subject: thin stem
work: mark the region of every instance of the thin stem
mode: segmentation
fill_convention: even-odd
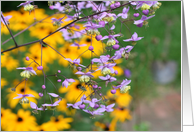
[[[18,47],[18,45],[10,29],[7,24],[7,23],[4,18],[2,14],[1,15],[2,20],[3,18],[4,23],[9,31],[10,34],[15,44],[15,47]]]

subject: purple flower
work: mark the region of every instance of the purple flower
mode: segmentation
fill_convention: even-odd
[[[80,17],[78,16],[82,13],[78,12],[80,13],[76,13],[72,16],[68,15],[66,16],[69,18],[65,19],[65,21],[69,21],[73,20],[78,17]]]
[[[79,45],[78,43],[75,42],[69,46],[78,47],[79,50],[81,48],[79,47],[87,46],[87,44],[83,44]]]
[[[2,17],[1,16],[1,21],[4,25],[8,25],[9,24],[8,20],[13,16],[9,15],[5,17],[4,17],[2,12],[1,11]],[[3,16],[4,20],[2,18]],[[4,22],[5,20],[5,24]]]
[[[115,15],[117,14],[104,12],[102,13],[101,13],[98,19],[104,21],[108,22],[112,22],[112,21],[116,20],[117,16]]]
[[[75,80],[70,78],[71,79],[65,79],[62,83],[63,88],[65,85],[66,88],[72,84],[74,81],[75,83]]]
[[[112,109],[113,106],[114,108],[115,103],[109,105],[108,106],[102,105],[99,105],[106,110],[104,111],[111,112],[115,109]]]
[[[120,93],[125,93],[132,87],[128,86],[127,85],[132,81],[130,80],[124,79],[126,80],[123,80],[121,84],[117,86],[113,86],[113,88],[118,89],[116,88],[120,88]]]
[[[51,107],[59,105],[58,103],[62,100],[60,99],[58,100],[52,104],[42,104],[42,106],[51,106]]]
[[[58,19],[54,18],[51,18],[52,22],[54,26],[61,26],[61,23],[63,23],[62,20],[64,17]]]
[[[104,108],[100,108],[94,111],[87,110],[83,110],[83,111],[92,115],[104,115],[101,113],[105,111],[105,109]]]
[[[145,21],[155,16],[155,15],[150,16],[148,17],[144,15],[143,14],[140,20],[133,21],[135,22],[133,23],[139,27],[142,27],[144,25],[142,24],[147,24]]]
[[[138,1],[138,3],[136,7],[136,10],[140,8],[143,10],[150,9],[150,8],[153,4],[153,1]]]
[[[124,72],[124,74],[128,79],[131,75],[131,71],[129,69],[125,69]]]
[[[101,55],[99,59],[97,58],[92,59],[92,62],[102,63],[100,64],[104,63],[108,62],[108,61],[110,58],[110,56],[105,55],[107,56]]]
[[[32,3],[34,1],[27,1],[24,3],[22,3],[16,7],[24,6],[24,10],[27,11],[32,11],[34,8],[34,6],[29,3]]]
[[[112,58],[115,60],[119,59],[123,57],[126,58],[126,54],[127,56],[131,50],[132,50],[134,46],[128,46],[124,47],[115,52],[114,56]]]
[[[31,94],[23,94],[25,95],[21,94],[16,94],[19,96],[12,98],[15,99],[27,97],[35,97]]]
[[[80,71],[79,71],[74,74],[83,75],[79,77],[80,82],[85,82],[86,83],[90,81],[90,77],[94,77],[95,76],[91,75],[91,72],[84,73]]]
[[[64,12],[64,6],[60,6],[62,5],[58,2],[56,4],[49,7],[51,10],[56,9],[61,12]]]
[[[22,104],[26,104],[27,103],[28,105],[29,101],[26,97],[35,97],[31,94],[23,94],[25,95],[21,94],[17,94],[18,96],[13,98],[13,99],[17,99],[21,98],[23,99],[20,99],[19,103]]]
[[[35,71],[34,71],[32,67],[20,67],[15,69],[24,69],[24,71],[20,73],[21,76],[26,78],[30,78],[31,75],[37,75]]]
[[[114,34],[116,35],[112,35],[104,36],[101,40],[109,39],[108,40],[106,44],[108,45],[106,46],[111,46],[115,45],[117,40],[116,39],[115,37],[122,36],[119,34]]]
[[[60,96],[54,93],[47,93],[53,97],[58,97]]]
[[[130,39],[122,40],[126,42],[131,41],[137,41],[142,39],[144,37],[138,37],[138,35],[135,31],[134,33]]]
[[[87,34],[96,35],[100,35],[100,31],[99,33],[98,28],[104,27],[101,25],[96,24],[94,23],[90,22],[84,25],[86,28],[86,30]]]
[[[110,64],[105,64],[101,66],[100,65],[96,71],[101,70],[101,73],[104,75],[111,74],[109,73],[114,73],[114,69],[112,68],[117,64],[115,63],[108,63]]]
[[[94,107],[96,102],[100,101],[102,99],[98,100],[97,98],[93,98],[91,101],[87,100],[84,101],[84,103],[88,103],[90,107],[94,108],[92,107]]]
[[[106,88],[108,84],[110,82],[112,82],[118,80],[116,78],[112,77],[109,75],[105,76],[107,77],[101,76],[98,77],[102,80],[105,80],[106,82]]]
[[[42,106],[41,108],[38,108],[38,107],[34,102],[30,102],[30,105],[32,109],[39,110],[43,110]]]
[[[122,13],[119,13],[117,16],[119,17],[120,16],[124,19],[126,19],[128,16],[128,14],[127,14],[129,10],[129,5],[128,8],[124,7]]]
[[[80,64],[80,59],[74,59],[73,62],[70,58],[66,58],[64,59],[70,62],[74,65],[77,64],[83,67],[86,67]]]
[[[70,106],[76,109],[80,109],[79,106],[83,103],[85,103],[86,97],[84,94],[81,98],[81,101],[74,103],[76,104],[72,104],[68,103],[67,106],[67,107],[71,107]]]

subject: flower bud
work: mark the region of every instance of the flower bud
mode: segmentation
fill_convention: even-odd
[[[98,89],[99,89],[103,88],[99,86]]]
[[[94,47],[93,46],[89,46],[88,50],[89,49],[91,51],[93,51]]]
[[[28,62],[30,60],[28,56],[25,58]]]
[[[57,82],[61,82],[61,79],[58,79]]]
[[[116,76],[118,73],[118,71],[116,70],[114,72]]]
[[[85,104],[83,104],[79,105],[80,110],[81,109],[84,109],[85,108]]]
[[[119,7],[121,5],[120,2],[116,2],[114,5],[115,7]]]
[[[97,104],[95,104],[94,109],[100,108],[99,107],[99,105]]]
[[[117,44],[116,44],[111,47],[115,50],[119,49],[119,45]]]
[[[16,90],[16,88],[11,88],[11,91],[15,92]]]
[[[116,92],[115,88],[114,90],[113,88],[111,91],[112,94],[115,94]]]
[[[113,5],[112,3],[110,6],[111,9],[114,9],[115,7],[114,3]]]
[[[43,70],[43,66],[38,66],[37,69],[39,70]]]
[[[149,14],[149,10],[144,10],[141,12],[145,15],[148,15]]]
[[[39,96],[42,97],[43,95],[43,93],[39,93]]]
[[[42,85],[42,89],[46,89],[46,86],[44,85]]]
[[[58,73],[61,73],[60,69],[59,71],[58,69]]]
[[[96,88],[94,89],[98,88],[98,85],[93,85],[93,88]]]
[[[139,15],[139,13],[134,13],[133,15],[134,17],[138,17]]]
[[[96,35],[96,37],[95,37],[97,41],[100,41],[102,39],[102,35]]]

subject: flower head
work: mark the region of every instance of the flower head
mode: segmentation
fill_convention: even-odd
[[[31,3],[34,1],[27,1],[24,3],[22,3],[16,7],[24,6],[24,10],[26,11],[30,11],[34,10],[34,7],[36,7],[30,4]]]
[[[32,67],[20,67],[15,69],[24,69],[24,71],[20,73],[21,76],[25,78],[30,78],[31,75],[37,75],[35,71],[34,71]]]
[[[65,79],[62,83],[63,88],[65,85],[66,88],[72,84],[74,81],[75,83],[75,80],[70,78],[71,79]]]
[[[84,73],[80,71],[79,71],[74,74],[83,75],[79,77],[80,82],[85,82],[86,83],[90,81],[90,77],[94,77],[95,76],[91,75],[91,72]]]
[[[62,19],[65,17],[63,17],[58,19],[54,18],[51,18],[53,25],[54,26],[59,26],[60,28],[61,24],[62,22],[63,24]]]
[[[3,13],[1,12],[2,17],[1,17],[1,21],[4,25],[8,25],[9,23],[8,21],[13,16],[9,15],[5,17],[3,16]],[[4,20],[3,19],[4,18]],[[3,17],[3,18],[2,17]],[[5,22],[4,22],[5,21]]]
[[[124,19],[126,19],[128,16],[128,14],[127,14],[129,10],[129,6],[128,8],[124,7],[122,13],[119,13],[117,16],[119,17],[120,16]]]
[[[30,94],[16,94],[19,96],[12,98],[14,99],[23,98],[21,99],[20,99],[19,103],[22,104],[28,104],[29,102],[29,100],[25,97],[34,97],[34,95]]]
[[[144,37],[138,37],[138,35],[135,31],[134,33],[130,39],[126,39],[122,41],[129,42],[127,41],[132,41],[133,44],[135,42],[142,39]]]

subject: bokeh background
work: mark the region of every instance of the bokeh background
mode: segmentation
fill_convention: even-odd
[[[125,94],[117,94],[113,96],[104,88],[103,93],[109,100],[109,102],[116,102],[117,104],[113,113],[91,119],[89,114],[76,110],[66,109],[66,103],[75,101],[78,96],[82,91],[78,89],[79,81],[72,85],[67,89],[61,87],[61,83],[57,83],[57,78],[49,77],[52,82],[54,82],[63,100],[60,104],[54,111],[50,110],[37,114],[33,114],[29,105],[22,105],[17,102],[20,100],[13,100],[17,93],[23,93],[24,84],[23,82],[16,88],[16,92],[12,92],[10,89],[18,84],[22,79],[20,76],[20,70],[16,70],[17,67],[22,67],[26,66],[30,63],[24,60],[26,56],[32,57],[38,62],[40,62],[40,44],[35,44],[4,53],[1,57],[1,130],[26,130],[48,130],[52,131],[63,130],[74,130],[78,131],[95,130],[118,130],[157,131],[176,131],[181,130],[181,1],[161,1],[162,5],[156,12],[154,17],[148,21],[149,27],[138,28],[130,22],[126,22],[127,26],[130,28],[131,32],[137,32],[139,36],[145,36],[142,40],[137,43],[131,52],[128,60],[123,59],[118,61],[119,65],[113,68],[120,73],[116,76],[120,81],[125,78],[131,79],[131,90]],[[26,28],[34,22],[34,18],[40,20],[55,12],[49,9],[47,2],[34,2],[39,8],[30,14],[17,7],[21,2],[9,2],[1,1],[1,8],[4,16],[12,15],[9,26],[14,35],[15,34]],[[43,65],[48,75],[55,74],[60,69],[63,75],[78,78],[73,73],[67,62],[54,51],[48,47],[43,47]],[[15,38],[19,45],[25,43],[40,39],[57,29],[52,24],[50,20],[53,16],[30,28],[26,31]],[[44,41],[55,48],[66,57],[74,59],[78,57],[86,48],[77,49],[69,46],[71,43],[64,40],[62,34],[59,32]],[[44,80],[40,71],[37,76],[31,77],[28,82],[26,92],[33,94],[36,98],[31,98],[30,101],[37,102],[39,92],[41,92],[41,86]],[[1,43],[11,38],[5,26],[1,25]],[[102,50],[101,43],[94,40],[95,53],[101,54]],[[13,40],[11,40],[5,44],[1,45],[1,51],[14,46]],[[83,64],[89,62],[90,57],[90,53],[86,53],[80,58]],[[80,40],[80,44],[85,44],[90,45],[91,40],[89,36],[85,36]],[[123,27],[122,30],[124,37],[119,40],[130,37],[129,31]],[[57,92],[48,79],[47,82],[48,84],[47,89],[51,92]],[[116,22],[115,34],[120,31],[120,23]],[[129,12],[129,17],[133,17],[133,12],[131,8]],[[84,29],[82,24],[79,22],[80,30]],[[100,30],[102,35],[106,34],[104,30]],[[101,74],[96,72],[95,77],[99,76]],[[64,15],[55,15],[59,18]],[[87,9],[83,13],[88,14]],[[35,69],[37,65],[32,65]],[[122,44],[127,45],[127,43]]]

